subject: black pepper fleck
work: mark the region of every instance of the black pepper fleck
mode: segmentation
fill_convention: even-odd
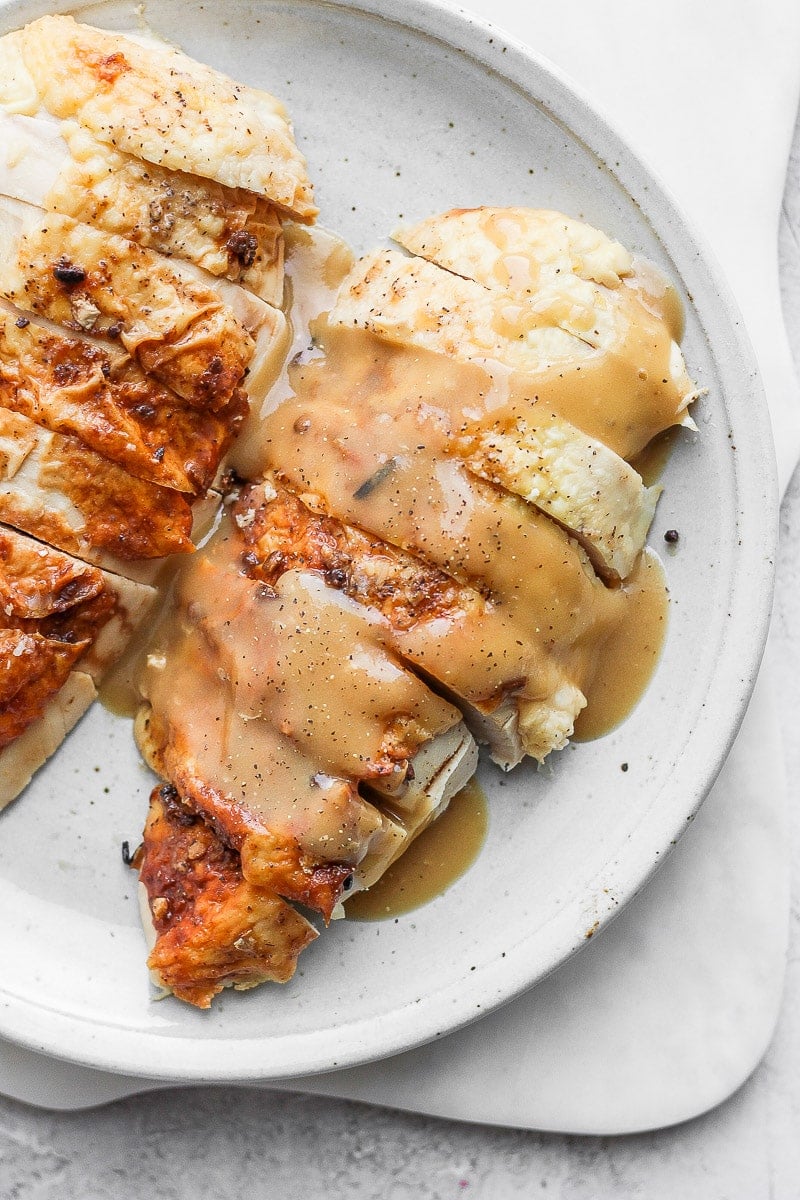
[[[53,274],[56,280],[66,285],[73,286],[85,281],[86,277],[86,271],[81,267],[72,263],[67,257],[63,256],[56,261],[53,267]]]

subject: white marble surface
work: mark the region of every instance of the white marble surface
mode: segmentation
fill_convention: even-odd
[[[180,1089],[124,1101],[92,1112],[54,1115],[0,1099],[0,1199],[128,1200],[222,1198],[242,1194],[309,1200],[324,1195],[347,1195],[348,1200],[448,1200],[459,1196],[500,1200],[541,1195],[573,1200],[681,1197],[685,1200],[795,1200],[800,1194],[800,811],[792,819],[794,877],[792,935],[783,1012],[768,1055],[742,1090],[714,1112],[676,1129],[634,1137],[591,1139],[491,1129],[393,1113],[345,1102],[226,1088]],[[776,672],[791,788],[800,773],[800,741],[796,729],[800,693],[800,471],[794,477],[782,509],[782,543],[774,624]],[[796,354],[800,357],[800,127],[798,123],[786,194],[780,248],[789,331]]]

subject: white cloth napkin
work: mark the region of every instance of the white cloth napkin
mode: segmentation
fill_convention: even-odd
[[[688,833],[643,894],[583,952],[534,990],[478,1023],[442,1041],[377,1064],[274,1086],[354,1098],[448,1117],[570,1132],[619,1133],[652,1128],[687,1119],[727,1097],[752,1070],[768,1045],[780,1003],[788,916],[788,873],[783,759],[764,671],[726,768]],[[569,6],[524,4],[516,0],[473,0],[469,8],[547,56],[582,89],[660,175],[721,262],[739,302],[765,381],[777,441],[781,486],[785,485],[800,453],[800,402],[781,315],[777,268],[777,227],[787,158],[800,90],[800,5],[794,0],[675,0],[667,8],[640,0],[572,0]],[[53,1107],[77,1107],[160,1085],[70,1066],[0,1042],[0,1088],[10,1096]]]

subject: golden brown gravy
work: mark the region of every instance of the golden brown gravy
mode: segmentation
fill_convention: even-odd
[[[338,596],[313,575],[292,571],[282,576],[277,590],[265,589],[236,570],[236,542],[229,546],[224,525],[210,547],[182,574],[176,591],[174,614],[149,653],[140,682],[142,694],[150,703],[170,766],[177,770],[183,757],[214,797],[214,815],[235,811],[250,824],[293,839],[318,860],[357,863],[384,825],[374,808],[357,795],[357,782],[392,764],[383,756],[388,732],[404,716],[409,726],[395,732],[402,751],[408,743],[409,757],[425,742],[459,723],[458,711],[434,694],[386,653],[368,621],[338,603]]]
[[[386,650],[382,626],[366,619],[363,610],[324,583],[316,574],[294,570],[285,572],[267,595],[256,582],[215,564],[212,548],[206,570],[193,572],[180,600],[191,607],[193,621],[200,624],[198,647],[215,656],[238,714],[247,720],[270,723],[303,748],[324,771],[356,778],[367,777],[371,766],[383,760],[386,731],[394,727],[396,742],[413,755],[419,745],[456,725],[461,717],[455,708],[434,694]]]
[[[381,920],[401,915],[421,906],[440,895],[471,866],[483,846],[488,826],[488,807],[486,796],[474,779],[453,798],[445,812],[424,830],[373,886],[352,896],[345,904],[347,917],[359,920]]]
[[[522,628],[525,642],[569,659],[580,675],[585,669],[585,634],[594,627],[614,620],[621,602],[599,582],[579,547],[548,518],[520,499],[474,478],[450,452],[450,419],[447,410],[479,399],[485,376],[471,365],[454,363],[433,353],[388,345],[369,335],[334,329],[324,332],[325,357],[291,374],[296,393],[264,420],[268,461],[294,489],[319,494],[329,512],[428,561],[489,596]]]
[[[595,678],[588,691],[587,706],[577,718],[573,741],[588,741],[608,733],[627,717],[640,699],[652,676],[662,651],[668,623],[668,595],[663,565],[655,553],[648,549],[623,588],[626,598],[625,617],[601,648]]]
[[[597,287],[571,277],[562,285],[550,280],[541,296],[511,295],[461,281],[435,268],[390,252],[372,259],[331,314],[332,321],[346,328],[373,331],[407,347],[425,348],[463,363],[481,364],[490,381],[478,403],[473,391],[459,413],[449,405],[453,429],[506,428],[526,419],[540,430],[560,418],[626,459],[639,452],[659,431],[683,420],[684,399],[692,388],[672,335],[678,301],[662,280],[660,296],[648,277],[633,276],[615,287]]]
[[[309,229],[289,223],[285,228],[285,262],[286,282],[285,295],[290,315],[291,342],[281,372],[266,394],[250,391],[251,413],[228,456],[228,465],[244,479],[256,479],[263,470],[265,459],[263,417],[292,393],[289,377],[290,365],[313,351],[310,325],[332,306],[337,289],[352,265],[353,253],[340,238],[321,229]]]
[[[671,364],[673,342],[667,322],[644,306],[637,290],[623,286],[609,293],[619,328],[611,345],[603,349],[593,349],[571,362],[557,362],[553,366],[527,378],[510,376],[508,401],[491,413],[492,424],[507,429],[513,421],[529,419],[533,425],[546,425],[553,415],[570,422],[587,436],[600,441],[625,460],[638,453],[654,436],[683,419],[682,407],[684,388],[673,376]]]

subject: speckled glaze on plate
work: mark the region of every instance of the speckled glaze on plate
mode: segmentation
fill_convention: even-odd
[[[291,985],[222,996],[209,1014],[151,998],[135,901],[135,876],[122,864],[119,844],[139,838],[151,781],[133,746],[129,725],[96,706],[23,797],[0,817],[0,1034],[32,1048],[101,1068],[175,1080],[285,1078],[381,1058],[453,1030],[520,993],[584,944],[587,931],[609,920],[641,887],[691,819],[724,760],[750,695],[766,632],[771,593],[776,507],[772,453],[760,384],[735,311],[705,254],[656,181],[566,82],[530,52],[449,9],[407,0],[385,15],[381,3],[228,3],[224,6],[161,0],[143,15],[156,30],[197,57],[284,98],[316,182],[322,222],[363,250],[383,241],[394,223],[457,205],[520,203],[559,208],[590,221],[661,264],[689,298],[684,349],[692,372],[710,392],[696,413],[701,433],[683,438],[670,463],[651,539],[658,546],[667,527],[681,530],[680,550],[666,559],[672,603],[669,640],[656,676],[640,707],[616,733],[565,751],[545,770],[519,769],[507,778],[485,763],[480,776],[492,804],[489,837],[475,865],[443,897],[396,921],[374,924],[336,923],[305,955]],[[106,27],[131,28],[137,19],[128,3],[63,7]],[[52,9],[53,5],[14,1],[0,6],[2,33]]]

